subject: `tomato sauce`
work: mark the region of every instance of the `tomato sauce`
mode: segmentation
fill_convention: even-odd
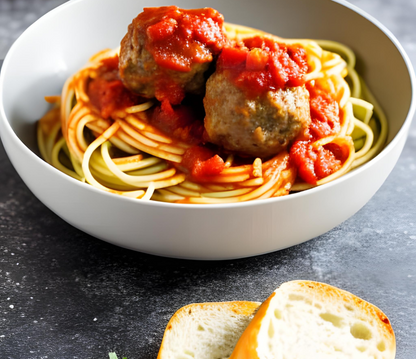
[[[306,85],[310,95],[311,124],[309,130],[311,135],[315,140],[337,134],[340,130],[340,119],[338,103],[333,99],[329,93],[317,86],[311,86],[310,84]]]
[[[309,141],[297,141],[292,146],[290,150],[290,160],[294,163],[298,170],[298,177],[310,184],[316,184],[318,180],[328,176],[341,168],[342,164],[345,159],[341,151],[338,146],[333,144],[325,146],[314,147]]]
[[[194,145],[201,144],[203,140],[204,126],[203,121],[204,115],[202,110],[196,106],[192,106],[187,104],[184,104],[173,106],[167,101],[162,101],[161,105],[154,108],[151,118],[151,124],[167,134],[186,143]]]
[[[187,10],[180,9],[175,6],[167,6],[169,7],[147,8],[134,20],[141,23],[146,32],[146,48],[150,53],[158,65],[167,69],[184,72],[190,71],[192,63],[203,63],[213,61],[213,55],[217,55],[227,41],[223,31],[223,16],[217,11],[210,8]]]
[[[217,154],[216,155],[213,151],[206,147],[200,146],[194,146],[186,150],[182,160],[181,165],[194,179],[201,181],[205,180],[209,180],[209,176],[218,175],[224,170],[225,166],[224,160]]]
[[[341,125],[340,122],[340,113],[338,104],[328,91],[320,87],[317,82],[314,86],[309,82],[306,86],[310,95],[310,105],[311,123],[308,129],[310,138],[308,141],[296,141],[292,146],[290,152],[290,156],[292,163],[294,163],[298,170],[298,177],[310,184],[316,184],[319,180],[328,176],[340,169],[348,156],[338,145],[331,143],[324,146],[312,146],[311,142],[339,133]]]
[[[225,163],[221,156],[211,149],[204,145],[204,124],[203,122],[204,114],[202,109],[195,105],[195,102],[172,106],[168,101],[162,101],[161,105],[154,108],[151,118],[151,124],[172,137],[184,142],[193,145],[185,151],[182,162],[179,165],[175,165],[194,179],[200,181],[209,181],[209,177],[220,174],[225,167]]]
[[[251,97],[256,97],[268,91],[289,87],[301,86],[305,84],[305,75],[308,69],[306,50],[299,45],[290,45],[282,44],[268,38],[258,36],[244,40],[244,46],[226,47],[225,46],[218,59],[217,68],[225,72],[240,89],[244,90],[247,95]]]
[[[93,79],[88,83],[87,92],[92,105],[96,107],[103,118],[109,118],[114,111],[118,109],[122,109],[139,103],[140,97],[132,93],[127,89],[124,86],[122,82],[119,78],[118,65],[118,56],[102,60],[102,66],[97,71],[97,77]]]

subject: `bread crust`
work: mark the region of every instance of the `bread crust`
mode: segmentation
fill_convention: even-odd
[[[196,303],[190,304],[183,307],[176,311],[167,324],[159,351],[157,359],[187,358],[187,353],[191,353],[193,345],[198,337],[200,326],[208,333],[215,336],[215,331],[219,332],[219,339],[215,344],[211,341],[208,343],[212,354],[206,352],[203,357],[215,359],[215,352],[220,352],[224,357],[228,357],[231,353],[238,339],[251,320],[254,316],[261,303],[248,301],[232,301],[228,302],[218,302]],[[178,343],[180,341],[184,342],[182,344]],[[212,322],[213,325],[207,324]]]
[[[335,359],[339,358],[364,359],[370,358],[383,359],[394,359],[396,351],[395,335],[390,322],[386,315],[377,307],[351,293],[324,283],[300,280],[283,283],[262,305],[253,319],[242,335],[229,359],[255,359],[278,358],[296,359],[327,358]]]
[[[346,304],[349,304],[361,311],[361,313],[365,315],[367,320],[368,320],[375,324],[379,330],[390,343],[395,346],[395,335],[389,319],[378,307],[364,300],[349,292],[324,283],[312,281],[298,280],[294,281],[283,283],[279,289],[285,290],[288,289],[292,290],[322,299],[323,300],[336,302],[340,301]]]

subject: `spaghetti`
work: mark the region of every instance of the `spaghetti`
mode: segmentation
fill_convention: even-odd
[[[37,133],[38,146],[42,157],[53,166],[70,176],[105,191],[133,198],[179,203],[206,204],[230,203],[278,197],[327,183],[370,160],[380,152],[387,138],[387,121],[381,109],[355,70],[355,55],[348,47],[332,41],[292,40],[279,38],[254,29],[232,24],[225,24],[225,33],[228,39],[238,42],[257,36],[265,36],[287,45],[298,44],[306,51],[308,70],[305,75],[306,86],[311,94],[311,112],[313,107],[312,94],[315,88],[325,89],[336,102],[339,113],[339,124],[323,136],[312,136],[308,141],[295,141],[290,149],[265,158],[247,159],[235,153],[223,151],[220,155],[223,166],[219,173],[209,173],[202,176],[194,176],[183,166],[193,145],[186,137],[174,136],[161,129],[151,121],[152,112],[161,103],[156,99],[142,99],[137,103],[128,102],[111,110],[108,116],[104,116],[94,103],[88,90],[90,82],[99,76],[104,63],[118,57],[119,50],[105,50],[92,57],[86,66],[66,81],[61,96],[52,96],[45,99],[54,106],[39,122]],[[329,154],[336,159],[336,170],[310,179],[307,171],[311,169],[303,162],[297,165],[296,156],[306,159],[319,156]]]

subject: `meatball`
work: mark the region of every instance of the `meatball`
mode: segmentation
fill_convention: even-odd
[[[244,90],[236,86],[225,72],[220,71],[213,74],[207,81],[204,102],[206,114],[204,126],[210,142],[218,145],[229,151],[246,156],[265,158],[276,154],[286,149],[296,139],[304,134],[310,123],[309,93],[305,86],[287,87],[267,91],[256,97],[249,97]]]
[[[155,8],[147,8],[135,18],[128,28],[128,32],[121,41],[119,69],[121,78],[125,86],[133,92],[147,98],[156,98],[161,101],[166,99],[172,104],[180,104],[186,93],[203,94],[205,89],[205,74],[211,63],[227,41],[223,28],[223,16],[215,10],[210,8],[191,10],[183,10],[173,6]]]

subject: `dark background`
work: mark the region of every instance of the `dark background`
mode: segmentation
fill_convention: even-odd
[[[24,359],[39,358],[107,358],[110,351],[116,351],[119,357],[150,359],[156,357],[165,326],[174,312],[182,306],[194,302],[240,300],[262,301],[283,282],[294,279],[308,279],[326,282],[350,291],[381,308],[391,320],[397,339],[397,359],[416,359],[416,122],[414,121],[404,150],[393,172],[371,201],[353,217],[326,234],[301,245],[275,253],[241,260],[215,262],[202,262],[168,259],[142,254],[116,247],[93,238],[75,229],[60,219],[35,198],[19,178],[0,144],[0,353],[2,358]],[[351,2],[370,13],[394,33],[404,47],[412,61],[416,64],[416,1],[355,0]],[[0,60],[4,57],[12,43],[29,25],[46,12],[64,2],[57,0],[0,0]]]

